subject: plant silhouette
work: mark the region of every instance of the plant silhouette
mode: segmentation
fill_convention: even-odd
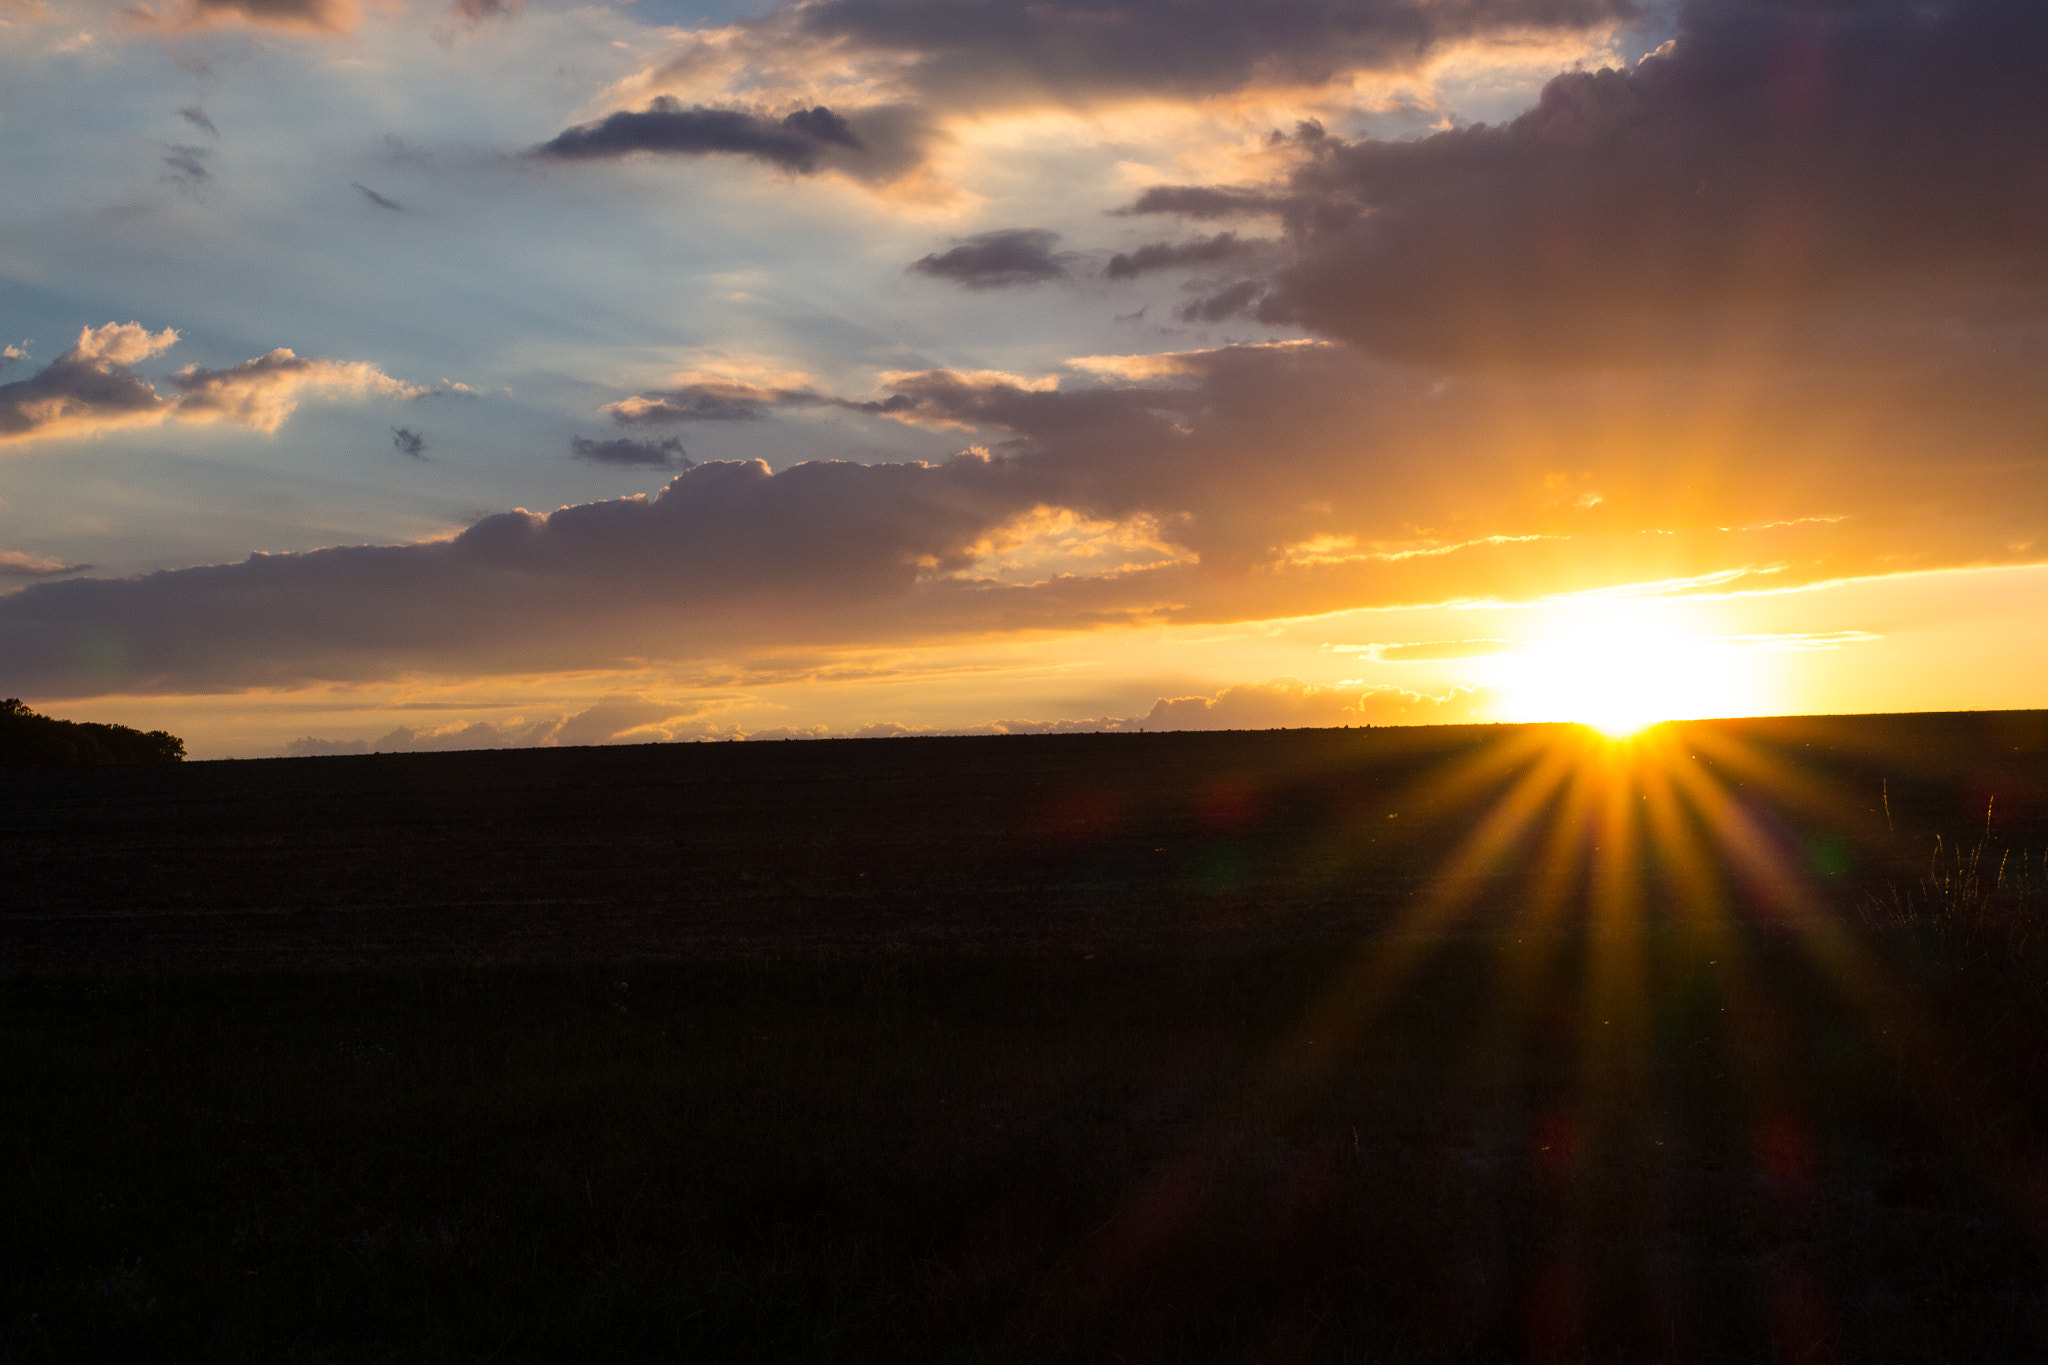
[[[184,740],[163,730],[145,732],[115,724],[67,721],[38,714],[16,697],[0,701],[0,768],[96,766],[179,762],[185,757]]]

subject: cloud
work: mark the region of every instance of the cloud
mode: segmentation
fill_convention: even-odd
[[[517,718],[501,723],[482,721],[436,727],[400,726],[368,743],[367,748],[373,752],[438,752],[485,749],[538,747],[550,741],[563,723],[561,715],[531,720]]]
[[[1111,279],[1128,279],[1163,270],[1208,266],[1249,256],[1272,244],[1256,239],[1241,239],[1229,231],[1207,238],[1196,238],[1180,243],[1158,242],[1145,244],[1131,252],[1112,255],[1104,273]]]
[[[1470,688],[1456,688],[1439,698],[1391,687],[1364,689],[1353,687],[1312,685],[1288,677],[1261,685],[1233,685],[1212,696],[1193,696],[1159,700],[1139,723],[1148,730],[1203,730],[1293,728],[1325,728],[1350,725],[1454,723],[1481,719],[1481,694]]]
[[[621,425],[660,425],[691,421],[760,421],[781,409],[829,407],[889,418],[915,425],[964,428],[972,425],[971,412],[982,401],[1007,395],[1049,391],[1058,387],[1057,375],[1033,381],[998,371],[934,371],[886,372],[881,376],[888,397],[857,399],[820,393],[810,385],[776,386],[715,376],[679,376],[688,381],[675,388],[655,391],[609,404],[599,409]]]
[[[1067,258],[1054,250],[1060,239],[1058,233],[1037,229],[1005,229],[978,234],[944,252],[927,255],[912,263],[909,270],[937,279],[952,281],[975,291],[1033,285],[1067,276]]]
[[[580,712],[532,717],[521,716],[498,722],[481,720],[436,726],[399,726],[374,739],[331,739],[307,736],[289,741],[282,748],[283,757],[306,757],[394,752],[416,752],[660,742],[675,737],[675,722],[686,722],[703,709],[701,704],[668,702],[625,693],[609,696]]]
[[[737,108],[685,107],[670,97],[657,97],[644,111],[617,111],[596,122],[572,127],[532,149],[532,155],[557,160],[612,159],[640,152],[692,156],[723,154],[751,157],[796,174],[814,174],[829,150],[859,153],[867,149],[846,118],[821,105],[798,110],[777,119]]]
[[[415,459],[424,461],[426,457],[425,453],[430,447],[423,435],[403,427],[393,428],[393,446],[399,453]]]
[[[1779,6],[1694,2],[1672,45],[1625,71],[1567,71],[1523,118],[1398,142],[1325,135],[1160,164],[1258,166],[1264,184],[1154,186],[1130,210],[1189,221],[1126,253],[1131,273],[1164,259],[1209,276],[1178,300],[1195,323],[1252,315],[1341,343],[1083,357],[1053,377],[925,368],[852,383],[697,375],[609,405],[614,451],[663,451],[688,422],[754,421],[797,407],[953,430],[970,453],[931,465],[834,462],[836,423],[792,422],[772,436],[779,470],[733,461],[683,469],[658,495],[492,517],[445,541],[346,547],[121,579],[30,583],[0,602],[0,669],[19,689],[239,687],[294,680],[590,667],[637,659],[1257,619],[1347,608],[1542,596],[1643,580],[1759,587],[2048,556],[2044,284],[2042,83],[2021,55],[2043,50],[2040,10],[1984,0]],[[873,164],[885,145],[862,121],[891,99],[923,116],[1005,98],[933,74],[972,45],[946,26],[1045,27],[1083,8],[818,2],[730,32],[801,57],[820,14],[849,24],[838,52],[877,83],[842,99],[826,65],[790,71],[790,87],[633,100],[636,111],[735,115],[736,143],[707,142],[702,118],[673,150],[799,166],[760,140],[794,139],[819,173]],[[273,355],[152,383],[135,369],[176,336],[129,324],[89,330],[58,361],[0,389],[0,438],[15,441],[206,417],[273,431],[310,392],[417,393],[369,366]],[[1085,86],[1092,101],[1168,79],[1131,37],[1166,10],[1100,0],[1091,12],[1124,25],[1135,76]],[[998,236],[930,246],[961,284],[1018,282]],[[1390,2],[1355,19],[1429,11],[1410,53],[1443,51],[1432,23],[1465,14],[1509,23],[1506,5]],[[588,156],[624,155],[648,127],[601,117],[583,126]],[[1023,280],[1075,269],[1051,236],[1022,242]],[[1259,252],[1212,263],[1177,255],[1258,234],[1283,234]],[[1217,90],[1238,54],[1185,66],[1187,91]],[[1305,2],[1254,9],[1272,27],[1340,10]],[[1050,364],[1039,341],[1005,331],[1006,364]],[[895,47],[874,36],[890,11],[921,20]],[[742,311],[764,328],[781,307],[757,293]],[[1285,60],[1242,79],[1290,80]],[[579,373],[573,356],[535,372]]]
[[[985,426],[1021,430],[1032,421],[1033,405],[1050,412],[1039,396],[1054,394],[1058,387],[1057,375],[1034,381],[1000,371],[956,371],[943,369],[906,372],[886,372],[881,379],[890,396],[880,399],[829,399],[831,405],[920,426],[969,429]],[[1097,414],[1108,418],[1111,406],[1104,406]]]
[[[509,18],[518,14],[522,6],[519,0],[453,0],[451,11],[459,17],[473,24],[481,23],[493,18]]]
[[[434,667],[535,655],[565,665],[684,628],[683,648],[737,633],[776,636],[792,617],[829,618],[850,604],[873,603],[909,589],[924,575],[966,565],[973,540],[1028,495],[1003,489],[1007,471],[972,456],[933,466],[812,463],[773,474],[759,462],[713,462],[682,471],[659,495],[566,507],[544,517],[519,510],[486,518],[451,539],[403,545],[346,547],[121,580],[87,580],[83,596],[60,601],[41,583],[0,600],[0,672],[30,695],[122,677],[147,686],[209,687],[253,672],[271,677],[380,676],[400,656]],[[106,630],[107,648],[77,652],[94,630]]]
[[[805,36],[889,56],[909,66],[908,80],[928,96],[958,105],[987,105],[1008,99],[1166,96],[1185,99],[1262,87],[1321,86],[1360,71],[1407,69],[1441,46],[1483,35],[1585,29],[1634,15],[1633,4],[1556,0],[1541,5],[1478,2],[1448,7],[1423,0],[1283,0],[1250,8],[1229,0],[1059,0],[1026,6],[963,7],[825,0],[784,11]]]
[[[173,328],[152,334],[139,323],[112,323],[83,329],[73,347],[31,378],[0,385],[0,443],[95,435],[121,428],[152,425],[171,419],[193,422],[228,421],[273,434],[309,391],[352,397],[372,396],[415,397],[428,391],[393,379],[368,363],[299,357],[284,347],[235,366],[214,370],[190,366],[168,379],[179,395],[168,399],[131,368],[170,347],[179,339]]]
[[[383,209],[396,212],[405,212],[405,206],[358,182],[351,182],[351,186],[358,191],[372,204]]]
[[[1291,202],[1287,196],[1255,188],[1228,186],[1182,186],[1160,185],[1147,188],[1131,205],[1112,211],[1113,216],[1170,215],[1203,220],[1244,216],[1275,216],[1285,211]]]
[[[0,551],[0,576],[40,578],[80,573],[93,567],[86,564],[67,564],[57,558],[20,551]]]
[[[571,457],[580,461],[617,466],[674,468],[689,466],[680,438],[667,438],[657,441],[638,441],[624,438],[605,440],[576,437],[571,440]]]
[[[804,0],[753,18],[692,33],[640,79],[646,85],[681,87],[711,82],[759,87],[803,76],[831,79],[854,88],[878,88],[924,107],[963,112],[989,112],[1047,103],[1081,106],[1145,99],[1198,100],[1256,90],[1318,89],[1338,85],[1363,72],[1409,71],[1452,46],[1478,39],[1524,40],[1539,35],[1577,35],[1636,17],[1633,0],[1477,0],[1451,5],[1425,0],[1275,0],[1253,7],[1227,0],[1054,0],[1030,5],[941,5],[908,0]]]
[[[735,731],[732,737],[749,740],[833,738],[879,738],[969,735],[1015,735],[1334,728],[1374,725],[1459,724],[1486,719],[1494,696],[1481,688],[1455,687],[1438,696],[1388,686],[1320,685],[1285,676],[1265,683],[1228,685],[1215,693],[1160,698],[1145,712],[1136,716],[1046,720],[1006,719],[968,727],[913,726],[898,722],[878,722],[841,732],[820,726],[807,730],[777,728],[756,732]]]
[[[1516,372],[1465,376],[1448,402],[1435,375],[1377,362],[1349,347],[1299,342],[1093,360],[1081,383],[936,369],[887,375],[876,397],[810,396],[848,411],[972,433],[970,449],[940,463],[710,461],[679,471],[658,494],[487,517],[451,539],[343,547],[118,579],[34,583],[0,600],[0,693],[39,696],[272,686],[430,674],[528,673],[723,658],[748,650],[843,649],[1152,624],[1264,620],[1357,608],[1531,597],[1662,580],[1669,590],[1787,588],[1865,574],[2040,560],[2048,545],[2038,432],[2048,428],[2048,397],[2025,355],[1963,370],[1937,357],[1876,387],[1856,371],[1688,372],[1687,396],[1726,380],[1740,396],[1708,430],[1659,383]],[[1957,422],[1971,422],[1971,461],[1955,460]],[[1671,498],[1672,469],[1687,470],[1687,498]],[[1926,492],[1937,473],[1942,507],[1930,516]]]
[[[1107,111],[1121,105],[1214,102],[1227,108],[1248,96],[1319,98],[1345,89],[1364,76],[1415,72],[1469,44],[1582,46],[1639,15],[1639,0],[1272,0],[1253,7],[1231,0],[1058,0],[1035,4],[938,4],[923,0],[794,0],[764,14],[678,33],[675,46],[612,88],[620,112],[563,134],[570,146],[640,149],[671,136],[661,125],[677,127],[688,151],[737,151],[801,173],[827,168],[877,184],[909,180],[956,129],[975,119],[1040,108]],[[821,102],[839,113],[861,141],[862,152],[811,152],[767,113]]]
[[[80,435],[161,422],[175,406],[127,368],[171,346],[179,338],[171,328],[152,335],[138,323],[109,323],[99,328],[83,328],[75,345],[41,371],[27,379],[0,385],[0,443],[56,436]]]
[[[1385,662],[1423,662],[1446,661],[1489,656],[1517,650],[1525,642],[1503,639],[1484,638],[1480,639],[1331,646],[1335,652],[1363,654],[1372,659]]]
[[[371,396],[418,398],[432,391],[391,378],[372,364],[299,356],[287,348],[278,348],[265,355],[217,371],[191,366],[172,376],[169,382],[183,392],[175,414],[185,421],[227,420],[272,434],[291,416],[301,398],[309,392],[356,398]]]
[[[747,728],[706,718],[704,704],[666,702],[629,693],[608,697],[579,713],[497,722],[478,720],[437,726],[400,726],[375,739],[336,740],[308,736],[286,742],[281,753],[288,757],[710,740],[773,741],[1278,729],[1469,723],[1483,718],[1493,696],[1479,689],[1457,686],[1439,697],[1392,687],[1324,686],[1283,677],[1266,683],[1230,685],[1213,694],[1161,698],[1137,716],[1039,720],[1005,719],[964,727],[927,726],[884,720],[837,731],[828,726]]]
[[[159,17],[144,4],[127,12],[141,22],[155,22],[174,31],[224,26],[250,27],[308,36],[338,36],[352,31],[359,19],[359,6],[355,0],[185,0],[165,16]]]
[[[724,421],[758,421],[767,415],[769,403],[688,396],[673,396],[651,393],[625,399],[605,406],[600,410],[621,425],[662,425],[680,422],[709,420]]]
[[[1867,325],[1858,310],[1885,309],[1893,325],[1917,315],[1935,335],[1980,298],[2048,286],[2048,195],[2037,169],[2048,157],[2048,90],[2035,69],[2048,44],[2048,8],[2027,0],[1771,5],[1739,0],[1690,0],[1680,10],[1677,37],[1627,70],[1571,70],[1549,81],[1536,105],[1508,123],[1457,128],[1412,141],[1320,139],[1293,145],[1296,167],[1276,185],[1147,191],[1132,210],[1198,212],[1233,199],[1280,207],[1293,251],[1256,307],[1264,321],[1307,328],[1416,363],[1668,364],[1773,332],[1860,346]]]
[[[166,144],[167,153],[160,159],[173,173],[164,179],[188,189],[197,189],[210,179],[210,172],[204,162],[211,153],[207,148],[178,144]]]
[[[185,120],[217,139],[219,135],[218,129],[200,106],[192,105],[179,108],[177,112]]]
[[[1116,355],[1096,355],[1070,358],[1064,362],[1066,368],[1107,379],[1133,383],[1139,383],[1186,376],[1198,371],[1206,352],[1190,351]]]
[[[807,386],[788,387],[762,384],[715,375],[684,375],[676,387],[652,391],[607,405],[601,410],[620,425],[657,425],[696,421],[752,421],[764,419],[775,407],[816,406],[828,401]]]
[[[627,693],[609,695],[584,711],[565,717],[551,738],[554,745],[573,746],[612,743],[641,743],[665,741],[702,728],[697,719],[709,708],[706,703],[668,701]]]
[[[288,741],[282,748],[281,757],[317,757],[367,754],[371,751],[369,743],[366,739],[334,740],[319,738],[310,735]]]
[[[60,363],[67,358],[76,362],[125,367],[135,365],[160,353],[176,343],[178,336],[176,330],[167,328],[153,335],[139,323],[118,324],[110,322],[98,328],[83,328],[77,341]]]
[[[1182,321],[1201,323],[1215,323],[1240,315],[1251,315],[1268,288],[1264,281],[1254,279],[1239,281],[1211,294],[1195,299],[1176,311]]]

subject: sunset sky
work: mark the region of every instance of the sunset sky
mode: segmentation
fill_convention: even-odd
[[[2048,706],[2048,4],[2021,0],[806,0],[780,5],[709,0],[0,0],[0,690],[56,715],[174,729],[197,757],[903,731],[1369,724],[1568,717],[1624,701],[1660,715]]]

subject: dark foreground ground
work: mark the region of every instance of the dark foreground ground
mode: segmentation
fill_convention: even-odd
[[[2021,1360],[2048,1357],[2048,713],[1701,723],[1619,751],[1573,730],[1513,727],[693,746],[292,760],[0,776],[0,1359],[409,1360]]]

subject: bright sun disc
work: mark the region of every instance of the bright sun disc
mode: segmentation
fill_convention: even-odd
[[[1620,738],[1663,720],[1754,713],[1757,692],[1754,656],[1726,640],[1688,632],[1678,614],[1661,603],[1601,601],[1571,605],[1528,649],[1501,657],[1498,683],[1507,691],[1512,719],[1535,721],[1578,721]]]

